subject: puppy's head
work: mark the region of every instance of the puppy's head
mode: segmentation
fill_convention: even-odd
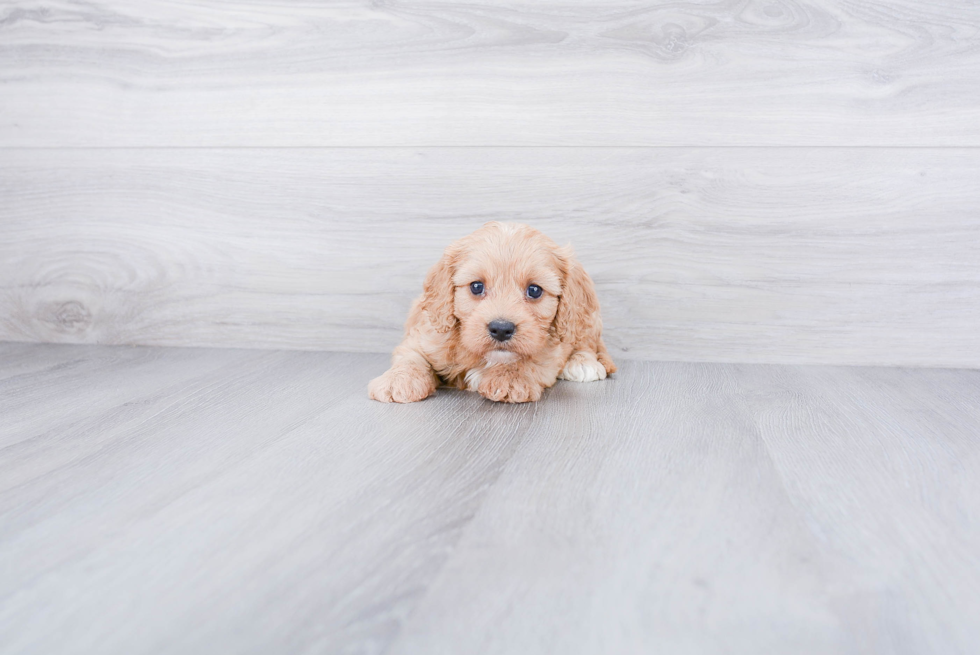
[[[428,315],[430,323],[437,332],[458,331],[458,344],[471,355],[495,363],[506,363],[517,359],[534,357],[551,343],[576,340],[576,334],[598,308],[591,282],[568,249],[560,248],[548,237],[526,225],[491,222],[472,234],[452,244],[427,277],[421,307]]]

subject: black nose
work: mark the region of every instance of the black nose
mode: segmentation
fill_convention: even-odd
[[[513,335],[515,331],[515,325],[511,322],[500,320],[493,320],[488,325],[488,330],[491,337],[500,342],[508,341]]]

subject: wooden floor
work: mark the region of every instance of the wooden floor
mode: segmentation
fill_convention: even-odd
[[[613,380],[583,385],[562,382],[535,405],[505,406],[454,390],[409,407],[369,402],[365,383],[385,368],[385,355],[13,344],[0,345],[0,651],[7,653],[968,653],[980,637],[980,371],[627,362]]]

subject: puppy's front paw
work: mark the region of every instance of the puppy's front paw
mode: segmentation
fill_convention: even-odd
[[[436,388],[436,382],[432,373],[417,366],[400,366],[391,368],[387,372],[371,381],[368,389],[370,398],[383,402],[409,403],[422,400],[433,394]]]
[[[494,367],[484,375],[478,387],[478,392],[484,397],[492,401],[514,403],[533,402],[539,400],[543,390],[541,385],[518,374]]]
[[[561,379],[578,382],[588,382],[601,380],[607,377],[606,367],[599,361],[594,353],[582,350],[574,353],[569,358],[559,376]]]

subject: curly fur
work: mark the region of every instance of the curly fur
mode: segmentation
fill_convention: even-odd
[[[544,389],[553,385],[558,378],[582,382],[604,379],[617,370],[602,341],[599,305],[591,279],[568,247],[560,248],[545,235],[525,225],[492,222],[449,246],[426,276],[422,294],[414,303],[406,323],[404,340],[393,352],[391,369],[369,383],[369,397],[384,402],[414,402],[432,395],[441,383],[478,392],[490,400],[505,402],[538,401]],[[508,320],[516,325],[515,336],[502,344],[489,337],[487,324],[496,319]],[[525,294],[528,284],[536,284],[544,290],[540,299],[529,299]],[[486,291],[479,298],[470,292],[470,282],[483,281]]]

